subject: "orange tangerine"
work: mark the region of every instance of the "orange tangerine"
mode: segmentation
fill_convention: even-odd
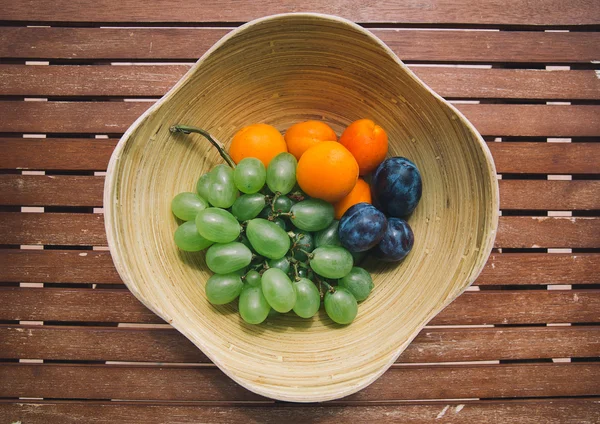
[[[320,121],[310,120],[295,124],[287,130],[284,137],[287,145],[288,151],[295,156],[298,161],[303,153],[309,148],[322,141],[337,141],[337,136],[331,127]]]
[[[348,126],[340,137],[339,142],[347,148],[354,156],[360,168],[360,175],[366,175],[372,171],[385,159],[388,149],[388,137],[386,131],[369,119],[362,119],[354,122]]]
[[[362,179],[363,178],[358,178],[356,184],[350,193],[338,202],[334,204],[335,218],[339,220],[348,209],[352,206],[361,202],[372,203],[371,192],[369,184]]]
[[[284,138],[276,128],[270,125],[260,123],[247,126],[239,130],[234,136],[229,149],[229,153],[236,164],[246,157],[255,157],[262,161],[266,168],[273,157],[280,153],[287,152],[287,147]]]

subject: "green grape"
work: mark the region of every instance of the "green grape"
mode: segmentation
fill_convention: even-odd
[[[214,244],[207,250],[206,257],[206,263],[209,269],[215,273],[220,274],[226,274],[234,272],[249,265],[252,259],[252,252],[244,244],[237,242],[230,242],[232,243],[220,244]]]
[[[291,220],[292,224],[302,230],[314,232],[322,230],[329,226],[334,219],[334,209],[332,205],[324,200],[316,199],[309,199],[297,203],[293,205],[290,211],[293,215]]]
[[[338,235],[339,221],[335,219],[329,226],[315,234],[315,247],[328,246],[341,246],[341,242]]]
[[[344,288],[337,288],[334,293],[328,292],[325,294],[324,301],[325,309],[328,316],[335,322],[339,324],[348,324],[352,322],[356,316],[358,311],[358,307],[356,299],[349,291]]]
[[[268,314],[268,318],[270,318],[280,315],[280,313],[271,308]]]
[[[285,256],[279,259],[270,259],[268,262],[269,267],[272,268],[277,268],[282,270],[283,272],[288,273],[290,270],[290,266],[291,266],[289,261]]]
[[[292,251],[294,258],[300,261],[307,261],[307,256],[304,251],[309,253],[313,251],[315,246],[314,243],[314,239],[311,233],[302,233],[297,235],[297,240],[294,247],[292,247]]]
[[[288,223],[284,220],[280,218],[277,218],[272,221],[272,222],[282,229],[287,232],[289,228],[288,225]]]
[[[275,212],[280,212],[285,213],[289,212],[294,203],[292,200],[285,196],[278,196],[273,203],[274,208]]]
[[[362,263],[367,256],[369,251],[367,250],[368,251],[358,252],[351,252],[354,262],[354,264],[358,265]]]
[[[245,278],[245,282],[251,286],[256,286],[260,287],[261,283],[261,275],[255,270],[251,270],[246,273]]]
[[[260,218],[256,218],[248,222],[246,229],[246,235],[255,251],[261,255],[271,259],[278,259],[286,255],[290,247],[290,239],[287,233],[282,229],[272,222]]]
[[[180,193],[174,197],[171,203],[171,209],[174,215],[181,220],[188,221],[194,220],[198,212],[209,207],[208,202],[196,194],[189,192],[183,192],[185,193]]]
[[[324,246],[316,249],[312,252],[313,257],[310,261],[310,266],[314,272],[326,278],[338,279],[343,277],[351,271],[353,266],[353,259],[349,251],[344,248],[335,246]]]
[[[371,276],[365,269],[358,267],[353,267],[347,275],[338,280],[338,286],[346,289],[353,294],[357,301],[363,301],[368,297],[374,286]]]
[[[233,181],[233,169],[226,165],[220,164],[221,165],[216,165],[210,173],[210,190],[208,200],[213,206],[221,208],[228,208],[232,206],[236,199],[239,193]]]
[[[195,222],[198,232],[207,239],[220,243],[228,243],[238,238],[241,230],[241,226],[233,215],[227,211],[219,208],[210,207],[197,214]]]
[[[278,312],[283,313],[289,312],[294,307],[296,300],[296,293],[289,277],[279,268],[270,268],[262,274],[262,291],[270,306]]]
[[[210,173],[206,173],[201,176],[198,180],[196,186],[196,190],[200,196],[201,197],[206,200],[209,200],[209,194],[211,190]]]
[[[255,218],[262,211],[266,204],[264,195],[259,193],[255,193],[253,194],[244,194],[236,199],[232,207],[232,214],[241,222]]]
[[[262,292],[261,287],[245,285],[241,293],[239,299],[239,313],[244,321],[250,324],[261,324],[267,317],[271,308],[268,303]]]
[[[271,206],[266,206],[266,207],[261,210],[261,212],[256,216],[259,218],[267,219],[272,215],[272,211]]]
[[[205,286],[206,295],[210,303],[216,305],[220,305],[229,303],[236,299],[240,294],[243,287],[243,283],[239,275],[233,273],[228,274],[213,274],[208,280]]]
[[[178,227],[174,234],[175,243],[180,250],[193,252],[202,250],[212,245],[212,241],[208,240],[199,234],[196,228],[194,221],[187,221]]]
[[[247,247],[252,250],[253,249],[251,244],[250,243],[248,239],[245,235],[241,234],[238,240],[239,242],[243,244]]]
[[[272,192],[276,193],[278,192],[284,195],[288,194],[296,184],[296,172],[297,160],[293,155],[287,152],[282,152],[276,156],[270,161],[267,169],[266,180],[267,185]]]
[[[299,316],[303,318],[310,318],[316,314],[320,307],[320,295],[318,290],[313,282],[305,278],[301,278],[300,280],[293,283],[294,289],[296,293],[296,302],[292,310]]]
[[[310,270],[304,267],[300,266],[298,268],[298,277],[310,279],[311,275]]]
[[[266,169],[263,163],[258,158],[248,157],[241,160],[237,165],[234,171],[234,183],[239,190],[244,193],[250,194],[259,192],[265,184],[266,178]]]
[[[240,269],[233,272],[233,274],[235,274],[241,277],[241,276],[245,275],[248,270],[248,267],[244,267]]]

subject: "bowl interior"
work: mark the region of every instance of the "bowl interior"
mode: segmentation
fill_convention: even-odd
[[[423,85],[383,44],[358,26],[337,18],[306,14],[278,16],[255,21],[233,32],[207,53],[171,92],[133,125],[118,145],[109,168],[105,196],[106,224],[112,256],[124,281],[138,298],[189,338],[232,378],[251,390],[270,397],[296,401],[316,401],[342,397],[363,388],[384,372],[424,325],[477,277],[492,247],[497,221],[498,197],[493,162],[480,136],[457,111]],[[172,238],[177,224],[170,211],[170,201],[177,192],[194,191],[197,178],[222,160],[208,142],[195,135],[170,135],[169,126],[179,123],[202,127],[227,144],[237,130],[251,123],[266,122],[283,131],[292,124],[309,118],[327,121],[338,133],[352,120],[367,117],[373,119],[389,133],[390,156],[405,156],[417,163],[423,178],[423,198],[409,221],[416,235],[413,251],[400,266],[367,261],[365,267],[373,274],[375,287],[371,296],[359,306],[359,315],[349,327],[335,325],[322,313],[307,321],[291,314],[279,315],[258,326],[244,324],[234,304],[216,307],[209,304],[204,293],[204,283],[210,275],[202,254],[179,252]]]

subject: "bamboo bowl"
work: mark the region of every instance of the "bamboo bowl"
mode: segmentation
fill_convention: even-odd
[[[107,236],[114,263],[125,284],[140,301],[191,340],[224,372],[242,386],[267,397],[296,402],[323,401],[347,396],[369,385],[390,367],[425,324],[476,280],[492,248],[498,221],[498,189],[492,157],[481,137],[464,116],[425,85],[374,35],[345,19],[317,14],[285,14],[259,19],[234,30],[213,46],[160,101],[143,114],[122,137],[111,159],[106,180],[104,199]],[[177,224],[170,211],[170,201],[176,193],[193,190],[198,177],[221,161],[216,151],[198,135],[172,135],[168,128],[177,122],[202,127],[226,143],[238,129],[250,123],[267,122],[283,131],[292,124],[307,119],[324,119],[339,133],[351,121],[365,117],[373,118],[389,133],[391,156],[406,156],[416,163],[423,176],[423,198],[409,222],[415,233],[414,251],[398,266],[368,261],[366,267],[373,273],[375,290],[360,306],[356,320],[346,327],[333,324],[322,311],[310,321],[287,313],[256,327],[243,323],[233,304],[214,308],[206,299],[203,286],[210,275],[202,255],[179,252],[172,239]]]

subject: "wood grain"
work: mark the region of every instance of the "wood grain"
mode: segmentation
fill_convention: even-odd
[[[98,399],[197,401],[253,401],[265,399],[236,384],[218,369],[202,367],[178,366],[161,367],[104,365],[28,364],[7,363],[0,368],[0,380],[6,383],[0,386],[0,397],[79,398]],[[566,364],[533,364],[449,366],[398,366],[391,368],[372,384],[361,391],[344,399],[355,401],[384,401],[414,399],[450,399],[479,397],[490,398],[520,397],[585,396],[596,394],[599,388],[600,374],[600,365],[596,363]]]
[[[55,138],[42,139],[0,138],[0,169],[74,170],[79,171],[102,171],[106,169],[111,154],[118,140],[113,139]],[[600,174],[600,143],[552,143],[530,142],[487,142],[492,153],[498,173],[553,174]]]
[[[241,8],[233,2],[204,1],[200,9],[192,0],[164,0],[154,1],[140,8],[134,0],[116,2],[111,0],[83,1],[75,8],[70,2],[63,0],[56,1],[51,5],[31,1],[6,0],[0,15],[0,20],[56,22],[184,22],[243,22],[270,14],[296,12],[303,10],[336,15],[358,22],[379,23],[408,23],[518,25],[583,25],[598,24],[600,10],[595,2],[587,0],[572,1],[566,4],[557,0],[543,0],[532,4],[515,0],[474,3],[468,0],[435,0],[425,3],[383,1],[376,4],[365,4],[356,0],[346,0],[334,3],[324,3],[317,0],[305,0],[300,10],[292,1],[276,2],[272,1],[246,4]]]
[[[43,250],[0,249],[0,282],[59,283],[123,284],[115,269],[109,252],[97,251]],[[497,254],[493,253],[474,285],[596,284],[600,284],[600,254],[588,253],[566,254],[510,253]]]
[[[106,245],[106,238],[102,214],[76,213],[22,213],[0,212],[0,244],[86,245]],[[535,248],[539,247],[560,248],[594,248],[599,246],[600,236],[600,217],[575,217],[571,218],[555,217],[538,217],[504,216],[500,218],[495,247],[516,248]]]
[[[0,175],[0,205],[35,206],[102,206],[103,199],[104,177],[94,176],[12,175]],[[504,210],[600,210],[600,181],[500,180],[500,207]]]
[[[175,329],[112,328],[22,325],[18,326],[0,325],[0,357],[8,359],[45,359],[56,360],[148,362],[173,363],[212,363],[203,353]],[[593,357],[600,355],[600,326],[580,327],[532,327],[510,328],[460,328],[456,329],[432,328],[423,329],[398,359],[396,363],[417,363],[475,361],[504,359],[515,360],[547,358]]]
[[[256,405],[216,405],[192,403],[121,402],[73,401],[66,402],[54,401],[0,400],[0,415],[6,416],[9,422],[21,421],[28,424],[79,424],[82,420],[92,424],[120,422],[151,424],[174,422],[182,424],[204,422],[263,424],[287,422],[317,422],[323,424],[337,424],[341,422],[374,422],[384,424],[400,423],[423,424],[437,420],[441,423],[472,424],[499,422],[509,424],[535,424],[542,422],[549,424],[592,424],[600,421],[600,407],[594,399],[548,399],[544,400],[476,401],[452,401],[403,404],[404,403],[356,405],[345,401],[345,405],[333,404],[307,405],[279,404],[260,407]]]
[[[0,123],[0,132],[43,133],[75,133],[112,134],[124,132],[152,103],[146,102],[30,102],[0,101],[0,115],[5,118]],[[456,107],[471,121],[482,135],[491,136],[535,136],[568,137],[572,136],[589,137],[600,135],[600,105],[521,105],[499,104],[460,104]]]
[[[431,325],[526,324],[547,323],[569,323],[573,322],[592,323],[600,321],[600,290],[553,290],[485,291],[464,293],[432,320]],[[0,311],[0,320],[96,322],[161,323],[164,321],[145,308],[128,290],[92,289],[32,288],[0,288],[0,301],[4,306]]]
[[[86,60],[198,60],[216,41],[229,32],[230,28],[71,28],[65,27],[45,28],[5,27],[0,35],[0,58]],[[596,32],[530,32],[508,31],[467,31],[451,30],[447,31],[380,29],[372,29],[373,33],[386,43],[403,61],[434,63],[438,62],[483,63],[511,62],[530,63],[588,63],[598,59],[597,46],[600,42],[600,34]]]
[[[57,96],[104,96],[145,97],[162,96],[190,69],[189,65],[105,66],[48,66],[0,65],[0,95]],[[505,99],[523,99],[594,100],[600,99],[600,81],[593,70],[557,71],[501,69],[445,68],[416,66],[411,69],[427,84],[441,95],[448,98]]]

